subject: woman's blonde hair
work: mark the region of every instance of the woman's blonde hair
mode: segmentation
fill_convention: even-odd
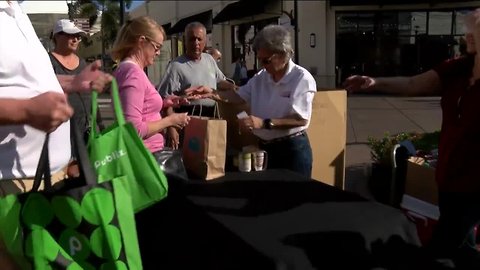
[[[166,38],[166,34],[162,26],[159,25],[156,21],[151,18],[147,16],[141,16],[127,21],[121,28],[117,36],[112,48],[111,53],[112,59],[117,62],[122,60],[129,56],[137,41],[139,36],[145,36],[151,38],[160,31],[162,34],[164,39]]]

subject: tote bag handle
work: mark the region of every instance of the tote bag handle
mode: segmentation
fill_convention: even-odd
[[[70,120],[70,132],[73,139],[74,146],[76,156],[81,175],[87,185],[96,184],[96,175],[89,161],[87,150],[80,131],[74,122]],[[34,179],[34,183],[31,191],[38,191],[43,178],[44,183],[44,187],[46,191],[52,190],[51,174],[50,170],[49,155],[48,147],[50,134],[47,132],[45,139],[36,172]]]
[[[113,78],[111,82],[111,94],[114,112],[116,120],[120,127],[126,123],[121,105],[118,89],[117,81]],[[93,139],[98,136],[96,129],[97,123],[98,96],[98,94],[96,91],[92,91],[92,123],[89,137],[89,141]]]

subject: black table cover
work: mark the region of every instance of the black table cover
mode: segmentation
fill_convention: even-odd
[[[357,269],[372,269],[379,266],[388,269],[437,269],[433,263],[425,259],[421,250],[414,225],[397,209],[366,200],[356,194],[346,192],[286,170],[268,170],[263,172],[241,173],[232,173],[213,181],[193,181],[172,191],[165,200],[137,214],[137,226],[143,261],[145,269]]]

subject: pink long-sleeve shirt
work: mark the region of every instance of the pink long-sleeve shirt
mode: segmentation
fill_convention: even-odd
[[[162,119],[160,112],[163,106],[163,100],[150,81],[143,70],[137,64],[126,61],[121,63],[114,73],[113,73],[118,83],[119,89],[119,93],[125,118],[127,122],[131,122],[136,129],[143,141],[145,145],[152,153],[160,150],[164,148],[164,139],[163,134],[157,133],[151,136],[147,137],[148,129],[147,123]]]

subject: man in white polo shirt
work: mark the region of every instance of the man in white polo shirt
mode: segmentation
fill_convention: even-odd
[[[313,97],[316,91],[316,83],[312,75],[304,68],[294,63],[291,59],[293,52],[289,31],[280,25],[268,25],[255,36],[253,46],[258,60],[264,68],[237,91],[215,91],[205,88],[188,90],[186,94],[198,94],[221,101],[233,103],[247,103],[251,109],[251,115],[239,120],[241,127],[246,131],[253,132],[260,140],[260,147],[268,153],[268,167],[289,169],[310,178],[312,167],[312,152],[306,130],[311,119]]]
[[[39,40],[28,17],[21,9],[16,1],[0,1],[0,76],[0,196],[14,192],[23,192],[29,190],[30,182],[19,184],[17,190],[6,190],[7,182],[12,179],[28,179],[34,177],[45,136],[45,132],[51,132],[49,145],[51,174],[60,173],[67,165],[71,157],[69,118],[72,114],[72,110],[67,101],[64,92],[83,91],[89,91],[93,88],[101,89],[111,80],[111,76],[99,71],[100,63],[96,62],[88,66],[78,76],[55,76],[48,54]]]

